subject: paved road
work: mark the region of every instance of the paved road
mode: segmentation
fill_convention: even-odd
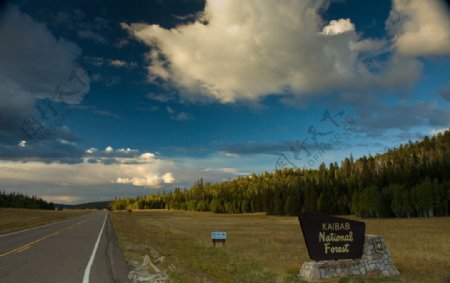
[[[61,282],[68,283],[75,282],[79,283],[128,282],[128,273],[127,266],[117,245],[107,211],[100,211],[88,215],[71,219],[53,224],[19,232],[0,236],[0,283],[6,283],[11,282],[18,283],[37,282]]]

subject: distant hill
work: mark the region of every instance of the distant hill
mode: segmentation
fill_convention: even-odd
[[[253,174],[247,177],[239,177],[233,180],[216,183],[206,183],[199,179],[189,190],[177,188],[172,192],[161,195],[151,195],[134,198],[117,199],[111,203],[112,209],[143,209],[160,208],[205,211],[211,211],[219,213],[237,213],[264,212],[275,215],[295,215],[302,211],[317,211],[330,214],[354,214],[364,217],[425,217],[449,215],[450,199],[450,130],[430,137],[425,136],[422,141],[410,142],[381,154],[364,156],[355,161],[351,155],[339,164],[335,162],[328,165],[322,163],[318,169],[287,168],[273,172],[265,172],[259,175]]]
[[[68,209],[107,209],[111,201],[103,201],[101,202],[94,202],[78,204],[74,205],[59,204],[55,204],[53,205],[57,208],[63,207],[61,208]]]

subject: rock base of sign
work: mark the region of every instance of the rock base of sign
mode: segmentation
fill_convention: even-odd
[[[376,235],[365,235],[363,254],[361,259],[351,260],[352,259],[309,262],[305,262],[301,267],[299,276],[304,280],[309,281],[319,281],[339,277],[365,276],[376,277],[383,277],[399,275],[399,273],[393,263],[382,236]]]

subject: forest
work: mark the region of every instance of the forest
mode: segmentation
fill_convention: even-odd
[[[211,211],[217,213],[243,213],[264,212],[269,215],[295,215],[302,211],[315,211],[324,213],[341,215],[354,214],[361,217],[428,217],[449,215],[450,191],[450,129],[444,132],[430,137],[426,136],[422,140],[401,145],[382,154],[363,156],[355,161],[352,154],[339,164],[335,162],[328,165],[322,163],[318,169],[294,169],[290,168],[246,176],[242,176],[235,179],[216,183],[204,182],[201,178],[189,189],[176,188],[172,191],[133,198],[117,198],[110,205],[111,210],[162,209],[169,209],[203,211]]]
[[[49,203],[40,198],[33,196],[32,197],[19,193],[11,192],[13,193],[0,192],[0,208],[18,208],[41,209],[46,209],[51,210],[55,209],[54,205],[53,203]]]

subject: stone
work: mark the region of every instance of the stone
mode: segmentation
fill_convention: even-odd
[[[315,278],[319,278],[319,279],[321,278],[320,273],[320,269],[313,269],[312,272],[313,273],[312,277]]]
[[[311,279],[312,278],[311,273],[311,271],[309,270],[305,270],[302,277],[305,278]]]
[[[304,262],[300,270],[299,275],[302,279],[310,282],[333,278],[344,277],[361,276],[380,277],[395,276],[400,274],[394,264],[385,244],[383,237],[376,235],[366,235],[364,241],[363,254],[360,259],[354,259],[318,261]]]

